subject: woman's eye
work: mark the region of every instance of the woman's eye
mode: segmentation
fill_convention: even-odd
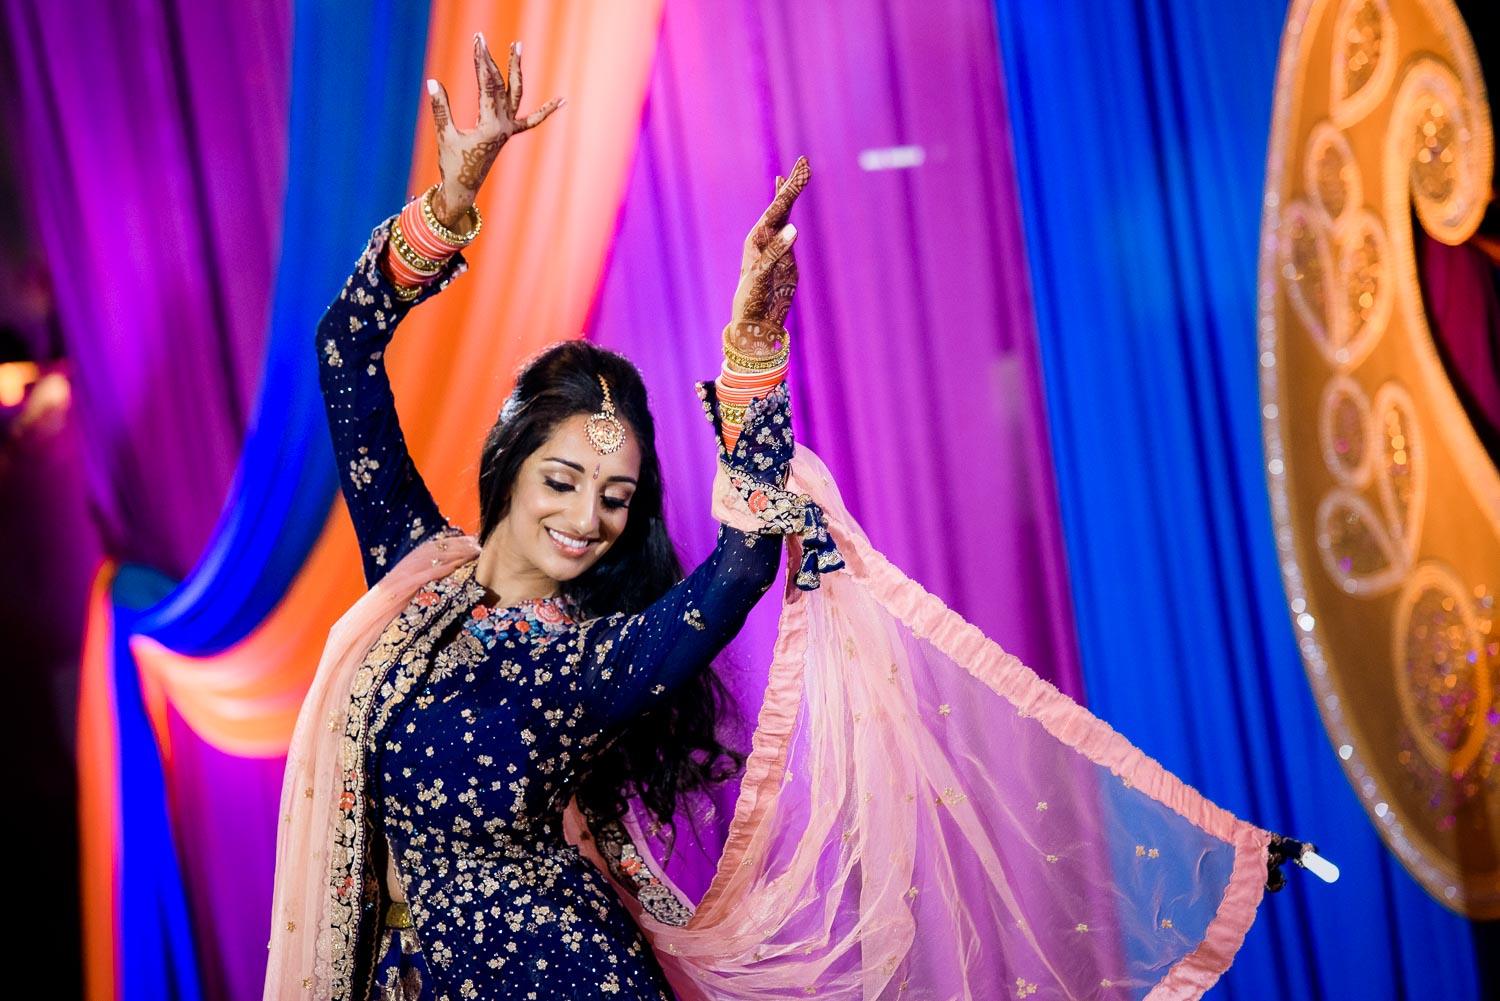
[[[605,508],[612,510],[626,509],[629,505],[629,501],[624,499],[616,498],[605,496],[602,501]]]
[[[562,493],[565,492],[570,492],[574,489],[572,485],[548,478],[544,478],[545,485],[556,492]]]

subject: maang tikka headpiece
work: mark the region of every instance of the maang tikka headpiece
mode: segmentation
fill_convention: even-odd
[[[616,416],[608,384],[601,374],[598,378],[603,392],[603,405],[601,411],[590,416],[585,425],[585,432],[592,446],[602,455],[612,454],[621,448],[625,440],[625,428]]]

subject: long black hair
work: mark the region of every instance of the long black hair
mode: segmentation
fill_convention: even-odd
[[[616,413],[636,439],[642,460],[624,531],[602,558],[578,578],[562,583],[562,593],[577,602],[586,616],[641,612],[683,578],[683,568],[665,526],[663,484],[645,385],[636,367],[620,355],[582,341],[567,341],[549,348],[528,362],[482,449],[479,475],[480,543],[484,543],[509,510],[513,488],[523,462],[569,417],[601,411],[604,402],[599,376],[607,381]],[[637,795],[661,826],[669,828],[681,796],[735,775],[743,764],[744,756],[718,741],[718,722],[728,704],[728,695],[715,671],[699,671],[669,697],[632,722],[617,738],[597,753],[574,789],[582,806],[593,815],[610,820],[624,814],[628,798]]]

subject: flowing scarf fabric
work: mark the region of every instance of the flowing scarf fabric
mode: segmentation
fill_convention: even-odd
[[[333,839],[331,825],[355,822],[361,811],[342,809],[338,799],[345,768],[341,752],[344,722],[351,705],[351,682],[384,629],[423,584],[442,577],[479,554],[477,546],[467,537],[443,535],[418,546],[349,609],[330,631],[328,642],[294,728],[283,785],[277,843],[272,933],[264,996],[267,1000],[300,997],[327,998],[330,979],[326,965],[331,944],[331,903],[336,890],[331,884]]]
[[[848,568],[824,576],[817,591],[787,590],[769,683],[724,855],[707,894],[683,926],[658,920],[619,882],[620,894],[646,932],[678,995],[685,999],[892,998],[1195,998],[1213,984],[1232,961],[1261,900],[1269,835],[1207,801],[915,584],[876,551],[846,511],[825,465],[799,446],[791,484],[821,504]],[[451,570],[467,551],[451,544],[444,554],[418,549],[338,624],[297,727],[284,797],[283,834],[278,853],[276,921],[319,921],[328,888],[328,825],[350,817],[334,803],[338,738],[326,721],[347,711],[348,680],[383,627],[422,584]],[[273,948],[272,973],[300,990],[317,937],[303,933],[298,958]],[[575,813],[568,827],[588,855],[610,872]],[[627,823],[638,851],[650,852],[637,823]]]
[[[1190,789],[898,571],[874,548],[845,509],[826,466],[799,446],[791,486],[819,502],[848,567],[811,592],[788,588],[767,692],[725,852],[710,889],[686,926],[674,927],[634,908],[681,998],[757,999],[809,994],[846,998],[1187,998],[1200,996],[1228,967],[1254,916],[1262,891],[1269,834],[1235,818]]]

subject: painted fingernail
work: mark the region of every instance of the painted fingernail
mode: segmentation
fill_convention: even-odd
[[[429,78],[426,82],[426,87],[430,96],[436,98],[439,93],[439,83],[434,79]]]
[[[517,57],[520,57],[522,53],[522,42],[517,40],[514,44],[514,50]]]
[[[795,225],[789,223],[779,231],[779,236],[786,241],[791,241],[796,237],[797,233]]]
[[[474,40],[478,45],[483,46],[485,45],[485,40],[482,32],[476,32],[474,36]]]

